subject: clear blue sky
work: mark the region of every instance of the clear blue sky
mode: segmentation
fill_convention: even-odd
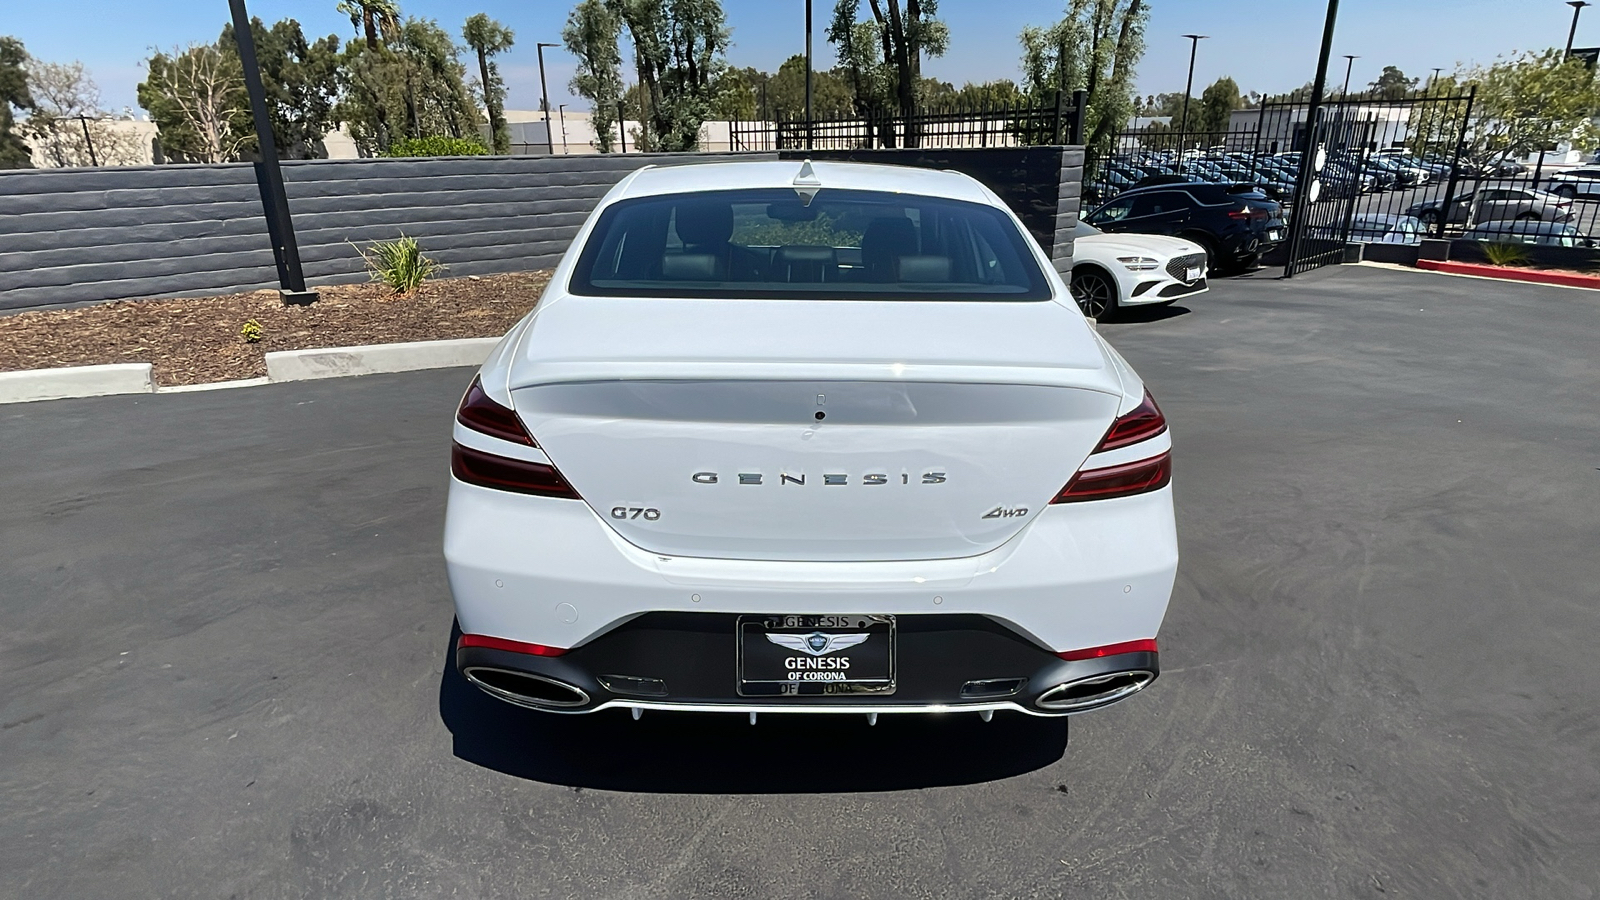
[[[1204,33],[1195,72],[1196,93],[1216,77],[1231,75],[1243,89],[1272,93],[1291,90],[1312,78],[1325,6],[1322,0],[1150,0],[1152,13],[1147,36],[1148,50],[1137,72],[1141,94],[1182,90],[1188,58],[1187,32]],[[1489,61],[1502,53],[1564,45],[1572,10],[1560,0],[1343,0],[1334,54],[1357,54],[1353,83],[1371,81],[1385,64],[1399,65],[1408,74],[1426,76],[1433,67]],[[228,17],[227,0],[0,0],[0,33],[19,37],[36,57],[53,61],[82,60],[99,84],[107,107],[135,106],[135,86],[144,75],[140,63],[153,49],[215,39]],[[1027,24],[1047,24],[1061,15],[1062,0],[944,0],[939,7],[953,34],[948,55],[925,62],[925,73],[955,83],[1017,76],[1018,32]],[[515,30],[518,45],[501,62],[509,85],[509,108],[536,110],[540,91],[535,41],[556,41],[572,0],[402,0],[405,13],[436,19],[457,36],[466,16],[482,10]],[[803,50],[803,0],[723,0],[733,32],[732,62],[773,71],[786,56]],[[299,19],[309,35],[352,36],[349,20],[334,11],[335,0],[249,0],[250,13],[269,22],[288,17]],[[553,103],[585,104],[566,95],[572,67],[564,51],[546,50],[547,74]],[[1578,46],[1600,46],[1600,8],[1588,9],[1578,32]],[[818,37],[814,48],[819,69],[832,65],[830,47]],[[819,32],[831,9],[831,0],[816,0],[814,15]],[[1342,79],[1344,60],[1337,58],[1333,78]]]

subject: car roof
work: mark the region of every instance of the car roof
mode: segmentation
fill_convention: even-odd
[[[668,166],[646,166],[621,183],[615,199],[728,190],[795,187],[804,163],[809,162],[816,180],[811,186],[844,189],[917,194],[994,205],[989,192],[971,176],[951,171],[892,165],[823,161],[786,160],[692,164]]]

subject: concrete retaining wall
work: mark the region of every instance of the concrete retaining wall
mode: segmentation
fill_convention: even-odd
[[[51,170],[0,170],[0,311],[68,306],[125,298],[214,294],[278,286],[253,170],[249,163]],[[409,234],[456,276],[543,268],[555,264],[598,199],[623,176],[644,164],[671,165],[778,158],[778,153],[686,154],[289,161],[282,166],[306,279],[311,286],[366,280],[356,244]],[[1055,147],[1006,150],[868,151],[847,154],[853,158],[964,170],[990,185],[1021,214],[1036,238],[1060,259],[1070,259],[1070,225],[1076,221],[1082,150]]]

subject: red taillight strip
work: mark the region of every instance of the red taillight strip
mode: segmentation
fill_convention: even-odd
[[[1129,641],[1095,647],[1059,652],[1055,655],[1066,661],[1077,661],[1135,652],[1158,652],[1156,640],[1152,638]]]
[[[554,466],[493,455],[458,443],[452,446],[452,472],[457,479],[466,483],[494,489],[533,495],[570,499],[582,499]]]
[[[458,642],[458,648],[479,647],[538,656],[551,657],[560,656],[566,653],[567,649],[532,643],[528,643],[490,636],[463,633]]]
[[[468,429],[500,439],[534,447],[539,447],[513,410],[498,403],[488,396],[482,387],[480,377],[475,377],[464,396],[458,409],[457,420]]]
[[[1171,452],[1164,452],[1155,457],[1126,464],[1096,469],[1083,470],[1077,473],[1050,503],[1054,504],[1107,499],[1134,495],[1159,490],[1171,483]]]
[[[1167,430],[1167,421],[1147,389],[1140,403],[1136,408],[1116,419],[1093,452],[1098,453],[1123,447],[1155,437]]]

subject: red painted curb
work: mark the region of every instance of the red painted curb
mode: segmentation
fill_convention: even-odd
[[[1418,268],[1445,273],[1470,275],[1533,283],[1600,289],[1600,276],[1593,276],[1500,267],[1489,265],[1421,259],[1416,264]]]

